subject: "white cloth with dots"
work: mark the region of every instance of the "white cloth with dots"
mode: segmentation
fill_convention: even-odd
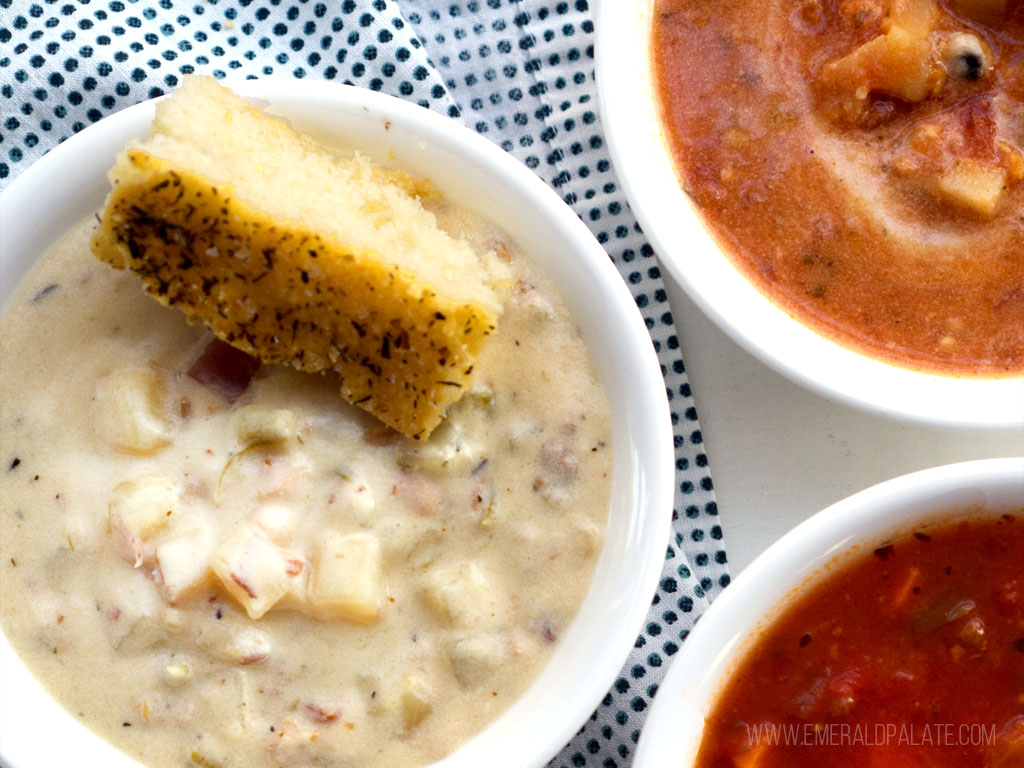
[[[600,125],[593,71],[594,24],[586,0],[331,0],[0,0],[0,185],[4,185],[59,142],[117,110],[172,89],[185,73],[310,78],[341,81],[399,96],[458,119],[506,149],[554,187],[596,235],[627,282],[644,317],[662,366],[674,422],[677,476],[673,532],[661,582],[646,623],[618,680],[576,737],[551,763],[552,768],[628,766],[647,709],[669,661],[709,602],[728,582],[727,561],[701,433],[658,265],[631,212],[612,169]]]

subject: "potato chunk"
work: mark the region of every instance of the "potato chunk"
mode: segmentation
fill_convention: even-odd
[[[480,446],[467,438],[460,426],[448,421],[436,430],[428,441],[418,445],[408,447],[400,453],[399,463],[404,466],[419,468],[437,474],[446,474],[450,475],[469,474],[482,458]]]
[[[212,544],[208,530],[204,527],[194,527],[165,541],[156,548],[155,555],[163,587],[168,599],[172,604],[188,594],[208,584],[211,578],[210,559],[212,552]]]
[[[495,669],[507,659],[509,654],[509,640],[503,633],[479,633],[462,636],[446,644],[445,650],[451,664],[454,675],[460,684],[465,687],[471,687],[480,683]]]
[[[400,697],[404,727],[407,731],[411,730],[421,723],[431,712],[433,707],[431,702],[433,692],[422,678],[410,675],[406,677]]]
[[[304,594],[309,571],[308,564],[302,557],[279,547],[271,541],[263,531],[251,524],[243,526],[217,549],[212,560],[212,567],[225,589],[246,611],[250,618],[259,619],[289,592]]]
[[[356,533],[343,535],[333,531],[327,533],[318,543],[310,595],[311,604],[315,610],[360,623],[371,624],[378,620],[386,595],[386,588],[382,563],[380,542],[375,535],[368,533]]]
[[[911,102],[921,102],[932,91],[936,69],[931,60],[931,43],[928,38],[915,36],[902,27],[895,25],[888,32],[865,43],[848,55],[828,64],[823,70],[823,79],[826,84],[845,92],[851,101],[865,102],[872,92],[883,92]]]
[[[142,564],[146,556],[146,544],[154,534],[168,523],[178,505],[178,494],[172,481],[161,476],[146,476],[133,481],[124,482],[115,487],[108,511],[110,527],[119,554],[136,568]]]
[[[969,159],[958,159],[949,170],[941,175],[938,186],[940,194],[949,202],[965,207],[987,216],[995,212],[1006,191],[1007,174],[1004,169]]]
[[[428,575],[428,584],[424,591],[424,597],[427,604],[441,620],[450,626],[469,628],[478,625],[494,613],[495,600],[491,583],[480,567],[473,561],[461,564],[458,568],[432,571]]]
[[[98,431],[117,450],[140,454],[152,453],[170,443],[170,429],[165,407],[166,391],[162,377],[152,371],[142,370],[121,370],[112,374],[101,383],[97,396]]]
[[[296,418],[294,413],[287,409],[275,409],[254,405],[240,407],[237,416],[237,433],[240,442],[245,446],[285,441],[294,437],[296,433]]]

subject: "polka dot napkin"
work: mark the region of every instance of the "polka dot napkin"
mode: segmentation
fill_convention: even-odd
[[[673,532],[658,593],[626,667],[592,717],[551,766],[628,766],[642,722],[669,661],[711,599],[728,583],[727,562],[707,460],[672,317],[654,253],[632,215],[612,169],[600,124],[593,71],[594,23],[586,0],[154,0],[0,0],[0,185],[4,185],[59,142],[121,108],[168,92],[189,72],[225,76],[322,78],[387,92],[460,120],[500,145],[547,181],[589,226],[627,282],[644,317],[665,376],[675,434],[677,479]]]

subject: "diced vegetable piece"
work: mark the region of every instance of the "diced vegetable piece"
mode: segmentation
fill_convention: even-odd
[[[247,627],[231,637],[220,649],[221,655],[243,666],[263,661],[270,655],[272,648],[269,636],[264,632],[253,627]]]
[[[897,586],[890,601],[891,608],[895,611],[900,611],[909,600],[913,594],[913,588],[919,585],[919,581],[921,573],[919,568],[912,566],[907,570]]]
[[[132,369],[118,371],[110,375],[101,383],[97,398],[98,427],[102,436],[116,449],[132,453],[148,454],[170,443],[170,428],[165,404],[166,392],[163,379],[153,371]]]
[[[404,725],[406,730],[411,730],[421,723],[432,711],[432,705],[431,701],[433,692],[422,678],[410,675],[405,678],[404,685],[400,698]]]
[[[137,569],[145,560],[145,545],[152,535],[168,523],[178,505],[178,494],[172,481],[158,476],[148,476],[132,481],[124,482],[115,487],[109,509],[110,528],[119,554]]]
[[[937,0],[893,0],[891,10],[888,16],[889,21],[894,25],[898,25],[916,37],[925,37],[932,31],[938,9]],[[886,31],[885,26],[888,22],[883,22],[883,30]]]
[[[210,559],[212,552],[212,544],[208,530],[204,527],[194,527],[165,541],[156,548],[155,555],[164,590],[170,602],[174,603],[184,596],[209,583],[212,573],[210,567]]]
[[[191,762],[200,768],[221,768],[221,764],[205,756],[197,750],[192,750],[189,758]]]
[[[366,624],[374,623],[379,617],[387,594],[382,563],[380,542],[375,535],[368,533],[356,533],[343,535],[331,530],[318,543],[310,597],[314,609],[349,620]]]
[[[427,442],[407,449],[400,454],[399,462],[404,466],[412,466],[436,473],[461,474],[468,474],[481,458],[479,446],[466,439],[462,429],[449,420],[436,430]]]
[[[201,354],[187,371],[188,375],[196,381],[224,397],[230,403],[234,403],[245,391],[261,364],[259,360],[221,340],[215,338],[208,343]]]
[[[253,519],[263,531],[267,534],[270,539],[278,543],[285,543],[294,526],[295,518],[294,510],[289,506],[280,503],[264,502],[259,507],[255,514]]]
[[[115,572],[111,571],[104,575],[111,601],[102,605],[102,613],[106,621],[106,629],[112,647],[117,649],[122,646],[147,647],[167,634],[154,618],[160,613],[162,601],[154,584],[142,571]]]
[[[301,556],[288,552],[274,544],[263,531],[252,525],[244,525],[231,537],[218,548],[212,560],[212,567],[227,592],[238,601],[252,619],[259,619],[289,592],[304,593],[309,571],[308,564]]]
[[[246,446],[283,441],[293,438],[296,433],[296,418],[294,413],[287,409],[275,409],[254,405],[240,407],[237,416],[237,433],[240,442]]]
[[[863,103],[871,92],[884,92],[911,102],[919,102],[925,99],[931,90],[934,68],[931,62],[931,44],[927,37],[915,36],[903,27],[894,25],[887,34],[879,36],[865,43],[848,55],[827,65],[823,70],[823,77],[826,82],[837,87]]]
[[[970,159],[961,158],[956,161],[950,169],[941,175],[938,186],[940,194],[949,202],[965,207],[987,216],[994,213],[1005,195],[1007,180],[1007,172],[1002,168],[986,164]]]
[[[167,682],[173,685],[179,685],[186,682],[192,678],[192,667],[186,662],[178,662],[165,667],[165,678]]]
[[[486,575],[475,562],[471,561],[454,568],[431,571],[428,575],[428,584],[424,591],[424,596],[427,604],[442,621],[451,626],[466,627],[476,626],[493,612],[496,601],[493,587]]]
[[[335,503],[349,514],[356,520],[360,522],[372,523],[375,519],[376,505],[373,492],[366,483],[355,477],[350,477],[336,493]]]
[[[509,642],[507,637],[500,633],[478,633],[464,636],[447,643],[445,650],[451,664],[454,675],[461,685],[470,687],[483,681],[495,669],[507,659],[509,651]]]

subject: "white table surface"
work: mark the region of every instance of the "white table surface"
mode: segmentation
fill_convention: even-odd
[[[663,272],[709,460],[732,577],[736,577],[757,555],[795,525],[831,503],[878,482],[919,469],[972,459],[1024,455],[1024,429],[997,432],[939,429],[891,421],[832,402],[793,383],[748,354],[705,317],[667,273]]]

